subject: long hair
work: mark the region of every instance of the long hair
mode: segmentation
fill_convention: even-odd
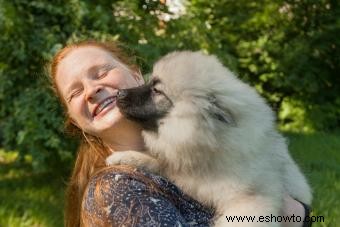
[[[71,44],[58,51],[50,63],[50,79],[52,88],[63,106],[65,111],[65,129],[69,134],[78,136],[80,138],[80,142],[74,166],[66,191],[66,201],[64,213],[64,222],[66,227],[73,227],[80,226],[81,206],[84,191],[91,176],[97,171],[105,167],[105,159],[110,153],[109,149],[104,144],[100,138],[87,134],[75,125],[72,122],[67,113],[67,108],[66,103],[59,90],[56,83],[56,75],[59,63],[73,50],[78,49],[76,48],[91,46],[100,48],[111,53],[113,57],[128,66],[132,71],[138,71],[138,68],[115,43],[111,43],[92,41],[83,41],[81,42]]]

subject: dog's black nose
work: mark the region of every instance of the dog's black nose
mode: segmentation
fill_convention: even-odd
[[[128,93],[126,90],[118,90],[117,97],[117,99],[122,99],[126,97]]]

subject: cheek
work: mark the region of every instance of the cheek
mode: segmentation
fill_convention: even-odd
[[[134,77],[131,75],[129,75],[128,79],[126,81],[126,88],[128,88],[137,87],[141,85],[142,84],[139,84],[135,78],[136,77]]]
[[[75,99],[74,99],[71,104],[68,105],[68,110],[70,117],[77,121],[81,116],[85,114],[85,104],[80,97]]]

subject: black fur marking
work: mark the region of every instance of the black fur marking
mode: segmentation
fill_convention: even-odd
[[[236,126],[236,122],[233,116],[230,111],[226,109],[221,107],[218,102],[215,96],[214,95],[210,95],[208,98],[208,99],[211,105],[212,103],[212,107],[210,110],[210,114],[216,119],[231,126]]]
[[[158,123],[160,119],[164,117],[172,106],[172,102],[164,93],[160,91],[160,92],[163,97],[163,101],[156,103],[153,91],[154,86],[158,83],[160,83],[159,79],[155,79],[150,81],[150,83],[139,87],[127,89],[120,90],[117,96],[117,105],[123,115],[127,117],[127,119],[137,122],[146,130],[158,131]]]

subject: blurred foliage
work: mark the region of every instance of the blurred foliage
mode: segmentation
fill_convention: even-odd
[[[63,133],[63,116],[61,108],[48,87],[45,67],[55,52],[67,43],[83,39],[116,40],[121,41],[129,54],[135,58],[144,73],[149,71],[152,64],[158,57],[170,51],[181,49],[202,50],[207,53],[215,54],[244,80],[256,87],[278,113],[280,123],[284,129],[306,130],[331,130],[340,127],[340,79],[339,75],[340,51],[340,6],[338,0],[264,0],[260,1],[238,0],[194,0],[185,2],[185,10],[181,13],[174,13],[165,1],[145,0],[134,1],[124,0],[115,1],[101,0],[94,1],[84,0],[58,0],[54,1],[40,0],[0,0],[0,140],[0,145],[6,148],[19,150],[20,156],[31,155],[33,168],[42,170],[48,167],[58,167],[60,163],[69,164],[72,159],[76,142],[65,137]]]

